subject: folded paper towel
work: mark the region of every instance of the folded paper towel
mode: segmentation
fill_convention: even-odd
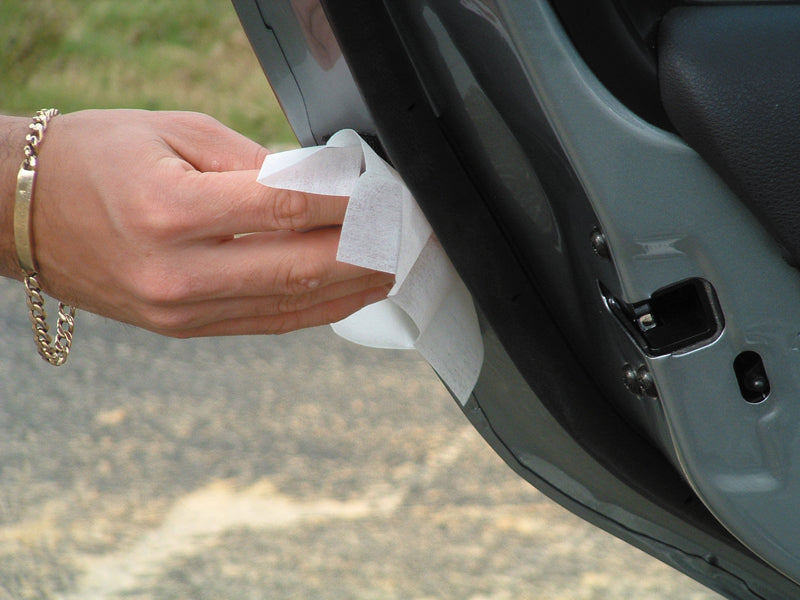
[[[357,133],[351,130],[342,130],[332,136],[326,145],[273,154],[266,157],[257,180],[267,186],[306,192],[350,197],[343,225],[337,256],[339,261],[395,274],[395,284],[386,300],[368,306],[332,326],[337,334],[353,342],[370,347],[416,349],[427,360],[461,403],[465,404],[475,385],[483,362],[483,344],[471,296],[447,257],[423,214],[397,172],[377,155]]]

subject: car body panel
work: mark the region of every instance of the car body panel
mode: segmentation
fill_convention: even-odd
[[[234,1],[267,75],[291,73],[292,84],[273,84],[284,106],[304,98],[305,117],[297,107],[286,111],[303,144],[319,143],[342,126],[376,136],[410,187],[474,297],[482,320],[487,355],[481,377],[464,413],[501,456],[526,479],[587,520],[640,547],[730,598],[785,598],[799,594],[792,580],[796,549],[776,544],[794,489],[792,446],[795,334],[800,315],[791,300],[799,290],[797,273],[782,260],[779,248],[721,179],[679,137],[644,122],[609,94],[580,59],[547,3],[487,1],[325,2],[327,13],[344,57],[337,67],[344,87],[363,96],[364,114],[352,117],[353,102],[322,114],[307,100],[320,94],[320,73],[301,64],[317,61],[297,14],[298,3]],[[689,280],[707,281],[718,317],[714,335],[665,354],[653,356],[610,305],[637,306],[666,287]],[[731,363],[747,348],[759,353],[768,367],[772,391],[765,402],[744,401]],[[655,394],[624,387],[623,366],[645,367],[654,381]],[[600,256],[590,242],[593,231],[604,235],[609,255]],[[262,29],[272,31],[280,51],[256,41]],[[771,294],[768,304],[754,290]]]

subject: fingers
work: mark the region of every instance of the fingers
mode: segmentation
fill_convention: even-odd
[[[149,114],[156,120],[162,137],[176,153],[199,171],[204,172],[247,170],[259,169],[268,151],[260,145],[246,137],[226,127],[212,117],[200,113],[186,112],[155,112]]]
[[[357,278],[375,272],[355,265],[336,261],[336,255],[340,237],[340,227],[315,230],[306,233],[288,232],[277,232],[245,236],[220,245],[207,247],[203,261],[206,270],[218,273],[206,291],[211,298],[262,295],[266,289],[272,294],[300,294],[335,283]]]
[[[386,295],[386,288],[378,288],[327,302],[302,311],[262,317],[249,317],[227,320],[192,329],[179,331],[157,331],[163,335],[182,338],[237,335],[281,334],[305,328],[323,325],[339,321],[367,305],[383,299]]]
[[[375,272],[336,260],[340,228],[325,228],[304,233],[292,232],[277,232],[247,235],[240,238],[189,245],[167,260],[152,260],[131,269],[126,278],[131,292],[139,297],[143,303],[167,306],[191,302],[227,298],[302,294],[340,282],[358,278]]]
[[[173,336],[210,327],[217,323],[237,321],[262,322],[271,326],[284,325],[296,318],[288,315],[327,310],[334,307],[341,307],[342,303],[332,302],[353,296],[372,302],[386,297],[392,285],[392,277],[384,273],[372,273],[362,277],[334,284],[304,294],[233,298],[190,303],[183,305],[150,307],[142,314],[148,329]],[[321,304],[330,307],[320,309]]]
[[[226,172],[188,172],[182,179],[178,190],[184,210],[185,230],[195,236],[210,237],[224,237],[244,233],[284,230],[302,230],[341,224],[347,207],[348,198],[305,193],[266,187],[256,182],[257,171],[230,171]]]
[[[178,203],[166,208],[181,220],[184,230],[197,236],[222,237],[245,233],[280,230],[299,230],[341,224],[347,204],[347,198],[304,193],[270,188],[257,183],[256,176],[268,151],[256,143],[224,126],[209,116],[196,113],[167,112],[151,114],[162,128],[162,138],[175,154],[168,162],[177,186],[169,191]]]

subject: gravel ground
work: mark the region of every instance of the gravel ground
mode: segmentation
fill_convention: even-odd
[[[364,349],[338,340],[327,327],[274,338],[170,340],[82,313],[78,314],[74,351],[67,366],[55,370],[37,357],[28,330],[21,284],[0,281],[2,353],[0,393],[0,600],[53,598],[90,600],[310,598],[324,600],[355,599],[592,600],[629,598],[699,600],[720,598],[673,570],[565,512],[512,473],[473,430],[428,367],[413,354]]]

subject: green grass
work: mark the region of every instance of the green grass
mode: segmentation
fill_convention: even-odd
[[[11,0],[0,2],[0,113],[28,115],[43,107],[54,106],[65,112],[89,108],[131,107],[158,110],[170,109],[195,110],[210,114],[229,126],[268,146],[295,144],[295,139],[250,48],[229,0]]]

